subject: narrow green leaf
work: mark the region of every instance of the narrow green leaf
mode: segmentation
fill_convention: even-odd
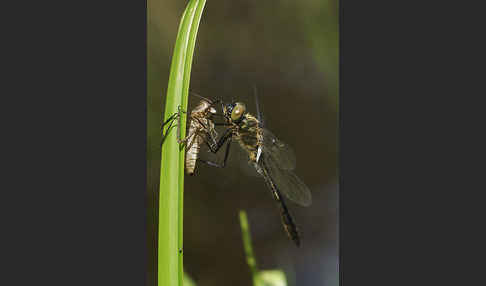
[[[165,138],[162,147],[162,153],[160,185],[159,218],[158,263],[158,286],[173,285],[183,286],[183,198],[184,176],[184,163],[185,151],[177,142],[177,127],[167,131],[169,124],[164,127]],[[182,16],[176,40],[171,64],[165,108],[164,122],[178,111],[179,105],[185,112],[187,108],[190,78],[193,54],[197,33],[203,9],[205,5],[206,0],[190,0]],[[182,112],[180,120],[180,136],[184,139],[186,132],[186,114]]]

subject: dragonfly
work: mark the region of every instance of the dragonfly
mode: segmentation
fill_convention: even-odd
[[[190,175],[194,175],[196,166],[196,161],[201,161],[206,162],[205,160],[201,160],[198,158],[201,146],[205,143],[213,152],[217,143],[216,139],[218,135],[213,120],[213,116],[218,115],[214,106],[221,101],[219,100],[214,101],[191,92],[192,95],[202,98],[197,106],[192,109],[189,118],[190,118],[187,136],[182,140],[180,136],[180,119],[181,113],[185,113],[180,106],[177,112],[170,117],[161,125],[161,129],[170,122],[170,124],[167,130],[171,128],[176,118],[178,120],[177,129],[177,142],[182,146],[186,146],[186,156],[185,165],[186,173]]]
[[[283,194],[289,199],[301,206],[309,206],[312,202],[312,196],[308,187],[298,177],[294,172],[296,164],[296,158],[294,153],[290,146],[280,140],[271,132],[263,126],[263,121],[259,110],[258,99],[255,92],[258,118],[246,111],[246,105],[241,102],[234,102],[223,105],[222,109],[227,128],[225,132],[218,141],[211,151],[216,152],[226,143],[227,144],[226,151],[228,151],[232,140],[238,142],[241,148],[247,153],[250,165],[253,165],[259,175],[263,177],[267,185],[279,207],[282,224],[289,238],[299,247],[301,243],[300,235],[294,220],[287,207]],[[226,154],[222,165],[214,164],[214,166],[221,167],[225,165],[227,158]]]

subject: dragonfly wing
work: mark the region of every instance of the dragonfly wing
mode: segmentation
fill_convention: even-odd
[[[263,129],[263,152],[268,153],[268,156],[272,157],[278,164],[279,168],[285,170],[291,170],[295,169],[296,163],[296,158],[294,153],[291,147],[282,141],[280,140],[267,129]]]
[[[311,205],[312,201],[312,197],[311,193],[309,189],[297,176],[293,171],[279,168],[280,162],[276,161],[274,157],[267,155],[269,154],[264,153],[262,160],[262,164],[266,169],[270,177],[271,177],[275,184],[282,193],[292,201],[302,206],[307,206]]]

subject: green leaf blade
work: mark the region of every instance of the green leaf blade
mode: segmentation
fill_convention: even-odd
[[[165,136],[162,151],[160,186],[159,217],[158,266],[158,285],[182,285],[183,277],[183,203],[184,169],[185,150],[177,144],[177,127],[167,131],[168,124],[164,128]],[[193,54],[198,27],[206,0],[190,0],[182,16],[175,44],[170,71],[165,108],[164,122],[174,114],[178,112],[179,106],[186,112],[188,101],[188,95]],[[186,132],[186,114],[182,112],[180,120],[180,136],[184,139]]]

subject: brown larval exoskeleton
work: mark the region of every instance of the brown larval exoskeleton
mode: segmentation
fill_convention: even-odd
[[[212,119],[212,115],[216,114],[216,110],[213,106],[213,103],[208,100],[204,99],[191,111],[187,138],[178,142],[186,145],[186,173],[193,176],[201,145],[206,143],[214,145],[216,144],[215,139],[217,135]]]

